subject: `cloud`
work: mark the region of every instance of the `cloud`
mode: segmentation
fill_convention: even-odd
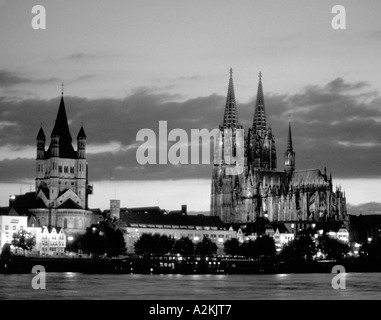
[[[22,84],[32,83],[43,84],[52,82],[57,80],[57,78],[42,79],[34,79],[21,76],[13,72],[9,72],[9,71],[2,69],[4,70],[0,70],[0,88],[7,88]]]
[[[350,91],[364,88],[369,86],[369,84],[368,83],[363,81],[355,83],[347,83],[340,77],[332,81],[327,84],[324,89],[329,92],[334,93],[348,91]]]
[[[90,80],[95,78],[98,76],[94,74],[88,74],[80,76],[69,82],[70,83],[74,83],[82,81]]]
[[[67,60],[77,61],[81,61],[95,58],[96,56],[95,54],[79,53],[74,53],[76,54],[72,54],[64,58]]]
[[[0,70],[0,87],[4,87],[2,88],[13,86],[19,84],[31,82],[31,80],[23,77],[21,77],[11,72],[4,70]]]
[[[279,170],[283,169],[282,161],[286,145],[288,121],[292,123],[294,148],[296,152],[297,169],[322,168],[327,167],[328,171],[332,171],[334,177],[349,178],[379,176],[379,156],[381,152],[381,97],[376,93],[364,102],[359,90],[370,90],[370,86],[364,82],[349,83],[338,77],[323,86],[308,86],[295,95],[281,95],[273,94],[265,96],[267,117],[275,135]],[[218,127],[222,122],[225,103],[225,96],[215,94],[181,101],[177,101],[175,96],[159,92],[157,89],[140,88],[124,99],[90,99],[75,97],[64,97],[74,143],[82,121],[88,138],[88,157],[91,180],[132,180],[207,178],[211,177],[211,165],[138,165],[136,158],[136,150],[140,144],[136,139],[137,132],[144,128],[152,129],[158,138],[159,130],[159,121],[167,121],[169,131],[177,127],[186,130],[190,141],[190,129],[206,129],[211,130]],[[12,159],[21,158],[25,149],[25,155],[32,155],[31,151],[35,146],[35,138],[42,121],[47,138],[50,135],[59,105],[59,99],[45,100],[30,99],[21,101],[10,101],[0,98],[0,146],[13,146]],[[19,159],[12,164],[6,158],[4,149],[0,149],[0,167],[9,169],[0,171],[0,182],[4,179],[30,179],[34,177],[34,159]],[[255,97],[248,103],[238,105],[239,119],[246,129],[252,125]],[[32,168],[29,172],[25,167]]]

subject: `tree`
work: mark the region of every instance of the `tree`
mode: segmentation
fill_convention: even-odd
[[[294,259],[311,260],[313,255],[316,253],[315,246],[315,245],[310,236],[306,235],[301,235],[299,238],[292,241],[287,245],[284,247],[279,257],[283,260]]]
[[[25,250],[30,251],[34,247],[35,243],[35,238],[31,233],[24,230],[21,230],[17,233],[13,233],[13,238],[11,242],[12,245],[23,250],[25,255]]]
[[[171,251],[173,247],[175,242],[173,238],[165,235],[153,234],[155,235],[149,234],[142,234],[142,236],[135,242],[134,247],[136,254],[148,257],[152,255],[162,256],[166,254]]]
[[[82,237],[79,243],[79,246],[84,252],[94,254],[107,254],[108,257],[112,257],[117,256],[124,253],[126,249],[126,245],[124,239],[122,231],[117,228],[113,224],[106,220],[107,221],[100,222],[99,225],[88,228],[86,232]]]
[[[258,250],[256,242],[252,240],[250,240],[245,242],[241,245],[240,250],[242,255],[248,258],[257,258],[259,254],[258,255]]]
[[[239,255],[241,252],[240,247],[240,243],[238,239],[234,238],[227,240],[224,244],[224,250],[227,255],[233,255],[231,256]]]
[[[319,249],[330,259],[337,259],[335,260],[342,258],[343,255],[349,252],[349,248],[348,245],[336,239],[334,239],[328,236],[329,235],[325,235],[319,238],[318,250]]]
[[[11,259],[12,256],[11,247],[9,243],[5,243],[3,246],[1,254],[1,258],[3,261],[7,261]]]
[[[360,252],[359,252],[361,256],[366,256],[370,258],[381,258],[381,241],[379,238],[378,241],[373,241],[369,243],[368,242],[364,242],[364,243],[361,247]]]
[[[189,239],[189,237],[182,237],[176,241],[173,248],[173,252],[176,253],[187,256],[195,254],[194,253],[194,245],[192,241],[192,240]]]
[[[255,241],[256,249],[258,256],[261,256],[274,257],[276,252],[275,243],[273,238],[267,235],[263,236],[259,236]]]
[[[208,238],[204,236],[203,240],[196,245],[196,253],[197,255],[206,256],[210,256],[216,253],[217,251],[217,245]]]

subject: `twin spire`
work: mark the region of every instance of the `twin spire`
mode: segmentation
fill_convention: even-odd
[[[267,130],[267,125],[265,108],[265,104],[263,91],[262,80],[262,74],[263,73],[259,72],[259,79],[255,109],[253,123],[253,127],[255,131],[263,131]]]
[[[234,90],[233,77],[232,78],[233,71],[231,67],[230,70],[230,75],[228,89],[224,115],[223,126],[225,128],[235,128],[239,125],[238,118],[238,114],[236,105],[235,94]]]
[[[238,113],[236,104],[234,88],[233,79],[233,71],[230,67],[230,75],[227,96],[224,115],[223,123],[223,127],[226,128],[237,127],[239,124],[238,117]],[[260,71],[259,76],[259,80],[255,110],[253,122],[253,127],[257,130],[267,130],[267,126],[264,97],[262,82],[262,74]]]
[[[289,130],[288,135],[287,146],[287,150],[285,151],[293,152],[292,134],[291,129],[291,125],[289,122]]]

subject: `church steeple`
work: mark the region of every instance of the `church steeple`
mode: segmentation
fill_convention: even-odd
[[[267,125],[265,107],[264,96],[263,92],[262,79],[262,74],[260,71],[259,75],[259,79],[255,109],[254,117],[253,122],[253,127],[254,131],[263,131],[267,130]]]
[[[295,170],[295,152],[293,151],[292,138],[291,125],[289,122],[288,139],[287,144],[287,148],[285,154],[285,171],[289,177],[290,177]]]
[[[291,129],[291,124],[289,123],[288,139],[287,144],[287,149],[285,150],[292,152],[293,152],[292,136]]]
[[[238,118],[238,114],[236,104],[234,88],[232,73],[233,75],[232,67],[230,70],[230,76],[228,89],[226,102],[224,115],[223,126],[225,128],[237,128],[237,126],[239,126]]]
[[[42,123],[36,139],[38,141],[46,141],[46,139],[42,125]]]
[[[41,127],[39,131],[36,139],[37,143],[37,159],[44,159],[45,157],[45,147],[46,139],[42,125],[41,123]]]
[[[50,148],[51,150],[53,144],[55,144],[55,149],[58,142],[59,154],[59,158],[72,158],[72,159],[76,158],[76,153],[72,145],[72,137],[70,133],[68,122],[65,105],[64,101],[63,92],[62,93],[58,112],[54,127],[51,134],[52,142]]]

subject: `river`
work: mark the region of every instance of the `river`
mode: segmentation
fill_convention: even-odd
[[[33,290],[31,284],[34,274],[0,274],[0,299],[116,299],[137,300],[160,299],[171,300],[175,299],[198,300],[216,299],[227,300],[241,299],[245,300],[262,299],[381,299],[381,273],[345,273],[345,281],[346,289],[334,290],[331,284],[334,274],[288,274],[266,275],[127,275],[100,275],[76,273],[46,273],[46,290]]]

